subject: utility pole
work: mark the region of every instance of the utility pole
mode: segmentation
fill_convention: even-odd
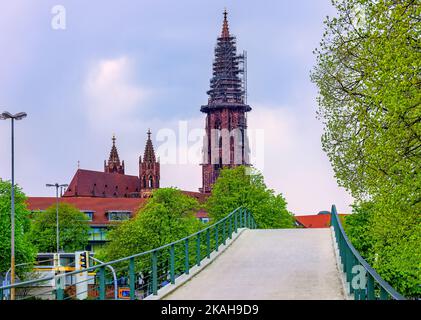
[[[56,250],[58,259],[58,263],[57,266],[61,265],[60,264],[59,251],[59,192],[59,188],[67,187],[69,185],[65,184],[60,184],[57,183],[53,184],[46,184],[46,187],[55,187],[56,189]]]

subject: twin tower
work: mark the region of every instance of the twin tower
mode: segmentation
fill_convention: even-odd
[[[144,152],[143,161],[141,155],[139,158],[139,168],[140,190],[146,191],[159,188],[160,174],[160,165],[159,161],[157,161],[151,139],[151,132],[149,129],[147,133],[148,136]],[[108,161],[104,161],[104,173],[115,173],[125,175],[124,160],[121,163],[120,161],[117,149],[115,145],[116,138],[113,135],[112,142],[113,142]]]

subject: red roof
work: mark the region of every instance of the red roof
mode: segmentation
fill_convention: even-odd
[[[105,225],[110,223],[107,216],[107,211],[129,211],[133,214],[136,214],[140,206],[145,203],[148,199],[140,198],[109,198],[75,197],[70,197],[68,198],[59,198],[60,202],[68,203],[73,205],[81,211],[94,211],[92,225]],[[52,197],[29,197],[27,201],[29,210],[44,210],[56,203],[56,198]]]
[[[316,215],[295,216],[296,221],[305,228],[328,228],[330,227],[330,223],[331,215],[329,214],[318,214]],[[339,214],[340,216],[344,216],[346,214]]]
[[[201,218],[208,218],[209,216],[207,212],[203,209],[201,209],[197,212],[196,213],[196,217],[200,219]]]
[[[89,197],[64,197],[59,198],[59,202],[62,202],[71,204],[82,211],[94,211],[93,218],[91,225],[106,225],[110,223],[107,216],[107,211],[130,211],[133,215],[137,213],[138,209],[147,202],[148,198],[111,198]],[[27,203],[29,210],[44,210],[56,203],[56,197],[28,197]],[[207,213],[203,210],[199,210],[196,215],[199,218],[207,217]],[[193,197],[201,193],[199,193],[184,191],[182,192]]]
[[[115,173],[108,173],[96,171],[78,169],[63,197],[101,197],[116,198],[129,197],[131,193],[138,193],[140,190],[140,179],[136,176],[132,176]]]

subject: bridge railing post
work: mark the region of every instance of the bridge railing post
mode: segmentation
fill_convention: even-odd
[[[60,276],[56,276],[55,288],[56,290],[56,300],[63,300],[64,298],[64,280],[63,276],[59,275]]]
[[[217,223],[215,226],[215,251],[217,252],[219,249],[219,226]]]
[[[99,300],[105,300],[106,298],[106,290],[105,271],[105,267],[100,267],[99,274]]]
[[[131,300],[135,300],[135,273],[134,258],[130,258],[129,263],[129,280],[130,294],[130,298]]]
[[[248,227],[247,224],[247,209],[244,209],[244,227],[247,228]]]
[[[374,280],[372,276],[369,274],[367,274],[367,299],[370,300],[375,300],[374,284]]]
[[[226,220],[227,219],[223,220],[223,243],[225,246],[226,242]]]
[[[185,254],[185,274],[189,274],[189,268],[190,270],[189,261],[189,238],[185,239],[185,244],[184,248]]]
[[[238,231],[238,211],[239,210],[235,211],[234,216],[234,225],[235,233],[239,232]]]
[[[210,259],[210,252],[211,254],[210,247],[210,229],[207,229],[206,234],[206,238],[207,254],[207,258]]]
[[[196,237],[196,262],[197,266],[200,266],[201,260],[201,249],[200,245],[201,241],[200,237],[201,233],[198,233]]]
[[[158,287],[158,278],[157,271],[158,273],[157,258],[157,251],[153,251],[152,254],[152,289],[153,295],[157,295]]]
[[[232,216],[230,216],[228,220],[228,235],[229,239],[232,239]]]
[[[171,284],[175,284],[175,244],[172,244],[170,247],[170,274]]]

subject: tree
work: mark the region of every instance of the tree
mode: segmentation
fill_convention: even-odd
[[[121,223],[108,233],[108,237],[109,243],[97,253],[101,260],[109,261],[147,251],[164,245],[183,238],[199,230],[203,224],[193,215],[199,207],[197,200],[184,194],[179,190],[174,188],[162,188],[154,191],[152,197],[148,201],[146,205],[139,210],[135,217],[127,221]]]
[[[90,229],[86,215],[73,206],[67,203],[59,203],[59,243],[60,249],[66,252],[73,252],[79,250],[85,250],[85,248],[88,244],[89,230]],[[57,248],[56,225],[56,205],[54,204],[44,212],[37,212],[33,214],[30,234],[32,241],[39,251],[44,252],[56,252]]]
[[[420,35],[420,21],[421,7],[419,1],[405,0],[372,1],[368,0],[334,0],[332,2],[338,13],[337,17],[325,19],[325,31],[319,49],[316,49],[317,63],[311,75],[312,80],[319,88],[319,108],[318,115],[325,125],[322,144],[331,162],[339,184],[349,190],[358,203],[371,202],[371,226],[362,229],[373,242],[375,254],[374,266],[381,276],[404,294],[411,296],[420,296],[421,271],[419,263],[421,259],[420,247],[421,203],[421,111],[420,68],[421,64]]]
[[[286,202],[281,194],[276,195],[273,190],[266,188],[262,174],[244,166],[239,166],[235,168],[224,168],[213,186],[211,195],[208,199],[206,206],[211,218],[215,221],[220,220],[238,207],[243,206],[250,209],[259,228],[290,228],[294,226],[294,219],[291,213],[286,210]]]
[[[371,229],[373,222],[374,215],[373,212],[373,202],[365,202],[358,205],[353,205],[352,215],[346,215],[343,223],[345,231],[349,239],[353,245],[362,256],[366,259],[369,264],[373,264],[374,260],[374,242],[372,233]]]
[[[35,261],[36,251],[35,247],[30,242],[28,235],[30,221],[29,220],[29,215],[30,213],[26,205],[26,196],[18,186],[15,186],[15,261],[16,265],[21,264],[28,264],[27,269],[23,266],[18,266],[16,269],[18,275],[22,276],[24,271],[27,271],[33,261]],[[0,179],[0,257],[0,273],[6,273],[10,267],[11,253],[11,183]]]

